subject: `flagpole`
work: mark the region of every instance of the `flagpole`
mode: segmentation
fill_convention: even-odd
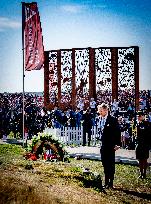
[[[39,14],[37,4],[36,2],[29,3],[21,2],[22,4],[22,41],[23,69],[23,93],[22,91],[23,99],[23,107],[22,105],[23,113],[23,118],[22,116],[23,124],[23,129],[22,127],[23,133],[23,146],[25,146],[25,118],[24,114],[25,110],[25,71],[37,70],[41,69],[43,65],[44,55],[44,51],[42,39],[42,33]],[[26,63],[26,58],[28,58],[27,62]],[[27,138],[26,140],[26,146],[27,144]]]
[[[23,127],[22,131],[23,137],[22,135],[23,141],[23,148],[24,146],[24,138],[25,132],[24,121],[25,123],[24,116],[24,111],[25,107],[24,102],[24,91],[25,93],[24,86],[25,88],[24,83],[25,72],[24,69],[25,66],[24,61],[24,22],[25,14],[25,10],[24,6],[25,2],[21,2],[22,4],[22,49],[23,63],[23,93],[22,91],[23,99],[23,107],[22,105],[23,111],[23,117],[22,115],[23,119],[22,117],[23,121],[23,125],[22,129]]]

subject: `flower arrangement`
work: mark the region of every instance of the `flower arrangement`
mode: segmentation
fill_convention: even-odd
[[[67,158],[68,158],[68,154],[65,148],[65,145],[61,142],[63,141],[59,141],[58,138],[51,134],[45,133],[39,133],[38,136],[34,136],[32,140],[32,142],[28,147],[28,152],[30,152],[36,156],[38,158],[41,156],[39,155],[44,155],[43,158],[46,159],[55,159],[63,161]],[[46,151],[48,150],[51,150],[52,154],[50,154],[46,155]],[[28,153],[27,153],[28,155],[30,154]],[[27,158],[26,156],[25,158]]]

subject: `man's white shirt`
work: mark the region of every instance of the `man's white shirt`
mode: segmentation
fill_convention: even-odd
[[[98,125],[97,123],[99,130],[100,128],[100,140],[105,126],[108,115],[104,116],[106,117],[99,116],[98,119],[99,117],[98,123]]]

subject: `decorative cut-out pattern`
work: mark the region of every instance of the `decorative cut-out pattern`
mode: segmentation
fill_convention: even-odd
[[[62,94],[61,102],[65,102],[67,99],[67,101],[71,100],[71,93],[72,87],[71,83],[72,79],[72,51],[62,51],[61,54],[61,96]]]
[[[135,89],[134,72],[134,48],[130,48],[126,49],[118,49],[118,88],[119,90],[130,89]]]
[[[78,96],[78,95],[83,97],[84,96],[88,95],[89,91],[89,50],[87,49],[82,49],[80,50],[76,50],[75,53],[75,76],[77,96]]]
[[[111,76],[112,78],[111,63],[111,53],[110,49],[95,49],[95,60],[96,76],[96,92],[100,91],[104,91],[106,90],[111,91],[112,87],[112,83]]]
[[[57,69],[57,52],[53,51],[50,51],[49,54],[49,83],[50,101],[51,103],[55,103],[56,102],[56,98],[58,91],[57,85],[58,85]]]

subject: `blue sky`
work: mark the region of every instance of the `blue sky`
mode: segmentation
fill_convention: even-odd
[[[77,47],[77,48],[81,47],[126,46],[140,46],[140,89],[151,89],[151,0],[80,0],[37,0],[40,15],[43,33],[44,45],[45,50]],[[22,46],[21,21],[22,17],[21,4],[20,0],[0,0],[0,92],[22,92]],[[25,72],[25,91],[43,91],[43,70],[37,71]]]

